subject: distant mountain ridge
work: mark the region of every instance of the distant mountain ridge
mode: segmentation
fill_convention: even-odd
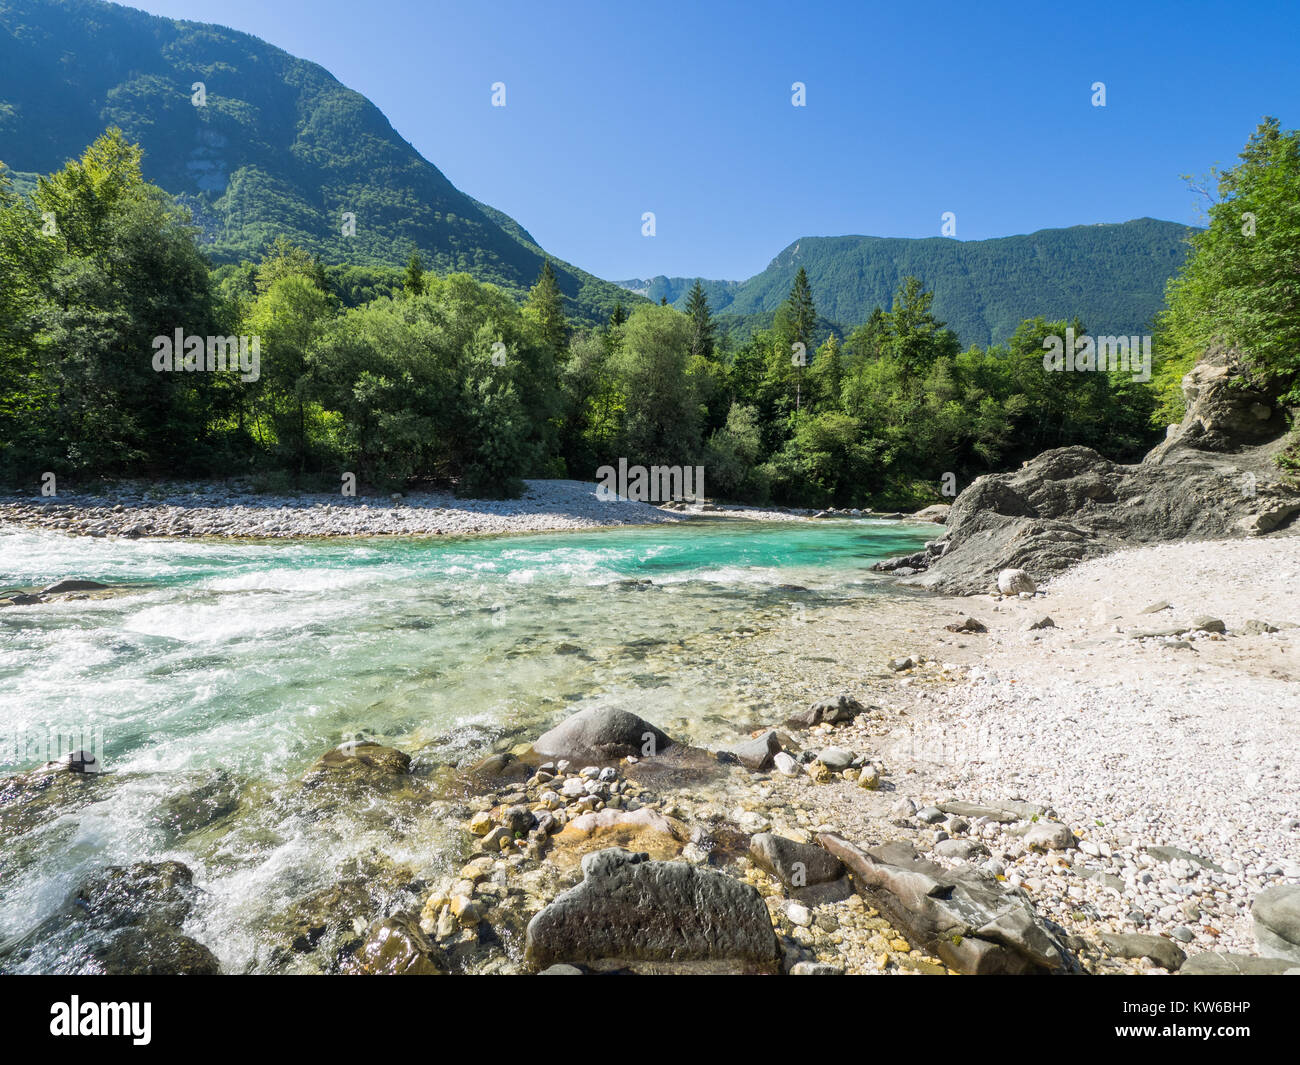
[[[520,224],[460,191],[396,132],[376,106],[320,68],[250,35],[214,25],[167,19],[96,0],[0,0],[0,159],[16,172],[50,172],[79,154],[107,127],[115,125],[144,148],[144,174],[191,208],[215,262],[257,257],[275,237],[285,235],[331,262],[402,266],[418,248],[427,268],[440,272],[460,270],[520,293],[535,281],[547,255]],[[567,263],[552,259],[571,310],[588,321],[602,321],[626,292]],[[344,235],[345,213],[355,217],[355,235]],[[204,107],[194,104],[196,82],[204,83]]]
[[[1083,225],[978,241],[958,241],[950,238],[804,237],[783,249],[762,272],[742,282],[699,279],[711,305],[729,327],[766,325],[787,295],[800,265],[807,272],[820,318],[842,333],[867,319],[875,305],[888,309],[903,277],[916,274],[935,294],[934,311],[966,343],[989,344],[1007,339],[1022,320],[1037,315],[1059,319],[1078,315],[1093,332],[1120,335],[1150,332],[1155,313],[1163,306],[1165,283],[1185,260],[1190,226],[1143,217],[1119,224]],[[683,308],[695,278],[659,277],[618,282],[628,291]]]

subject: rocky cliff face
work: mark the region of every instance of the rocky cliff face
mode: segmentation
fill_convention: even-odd
[[[1090,448],[1072,447],[1045,452],[1015,472],[980,477],[955,500],[948,518],[946,535],[919,555],[882,562],[877,568],[901,573],[911,583],[948,594],[976,594],[990,590],[1000,569],[1021,568],[1038,581],[1088,559],[1135,544],[1184,539],[1216,539],[1289,531],[1300,511],[1300,494],[1283,481],[1273,460],[1288,439],[1287,414],[1272,394],[1244,386],[1239,362],[1231,351],[1216,347],[1182,381],[1188,414],[1139,465],[1117,465]]]

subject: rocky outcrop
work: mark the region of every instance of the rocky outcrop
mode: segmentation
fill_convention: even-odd
[[[1015,472],[978,478],[954,503],[946,539],[919,555],[876,564],[881,571],[922,570],[905,581],[947,594],[976,594],[990,591],[1000,571],[1021,569],[1036,582],[1086,560],[1138,544],[1181,539],[1225,539],[1273,530],[1300,512],[1300,497],[1278,481],[1269,481],[1224,462],[1116,464],[1084,446],[1047,451]]]
[[[857,886],[913,942],[941,959],[950,967],[966,974],[1007,974],[1064,972],[1070,963],[1065,952],[1022,893],[1004,889],[997,881],[966,865],[947,869],[918,857],[910,842],[890,843],[864,851],[835,834],[822,833],[815,841],[847,866]]]
[[[1168,427],[1166,439],[1147,455],[1145,463],[1171,463],[1200,460],[1206,453],[1243,456],[1248,463],[1254,461],[1249,451],[1282,437],[1288,429],[1285,409],[1278,403],[1279,389],[1255,386],[1248,382],[1239,356],[1229,348],[1216,343],[1181,381],[1187,411],[1181,422]]]
[[[539,971],[559,962],[601,970],[625,969],[649,973],[778,973],[781,950],[766,906],[755,888],[725,875],[680,862],[650,861],[647,855],[614,848],[587,855],[582,861],[583,883],[561,895],[532,918],[527,927],[525,957],[529,966]]]
[[[1219,539],[1265,534],[1289,525],[1300,512],[1300,494],[1282,479],[1272,459],[1286,443],[1286,414],[1274,395],[1243,386],[1239,362],[1225,349],[1215,348],[1183,379],[1188,414],[1142,462],[1130,465],[1112,462],[1090,448],[1075,446],[1046,451],[1014,472],[979,477],[955,499],[948,517],[946,535],[915,554],[878,562],[876,569],[901,575],[909,583],[948,594],[975,594],[990,591],[1000,570],[1022,569],[1032,584],[1085,560],[1139,544],[1182,539]]]

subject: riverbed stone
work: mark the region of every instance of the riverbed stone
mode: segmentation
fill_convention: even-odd
[[[827,747],[818,752],[818,760],[835,772],[849,768],[854,759],[853,753],[846,749],[834,747]]]
[[[849,722],[866,709],[856,698],[848,694],[842,694],[833,699],[817,702],[806,710],[795,713],[786,719],[785,726],[789,728],[808,729],[820,724],[841,724]]]
[[[196,940],[173,929],[156,928],[126,928],[90,950],[104,975],[154,976],[169,975],[216,975],[220,973],[220,962],[211,950]]]
[[[174,861],[136,863],[130,866],[111,866],[83,880],[74,895],[74,905],[84,919],[94,926],[108,928],[132,925],[161,925],[179,928],[191,911],[197,893],[191,870],[182,863]]]
[[[1030,849],[1050,850],[1067,850],[1075,845],[1076,839],[1068,826],[1057,822],[1040,821],[1031,823],[1021,829],[1013,829],[1012,834],[1022,836],[1025,843]]]
[[[652,861],[646,854],[613,848],[586,855],[582,861],[583,883],[561,895],[531,919],[526,930],[525,959],[537,971],[559,962],[601,969],[628,969],[645,972],[727,972],[778,973],[782,953],[766,906],[755,888],[725,875],[681,862]]]
[[[608,765],[628,756],[651,757],[671,747],[674,741],[658,728],[633,713],[613,707],[592,707],[576,713],[542,735],[533,744],[533,751],[544,758],[563,758],[586,764]]]
[[[769,730],[761,735],[750,739],[734,747],[731,751],[744,766],[752,771],[759,772],[772,768],[775,755],[781,751],[781,745],[777,732]]]
[[[1103,947],[1110,956],[1125,958],[1147,958],[1155,964],[1171,972],[1177,971],[1186,960],[1186,954],[1175,944],[1162,936],[1138,933],[1102,933],[1101,940]]]
[[[370,740],[346,742],[328,751],[318,759],[309,778],[318,779],[335,776],[358,781],[368,779],[398,776],[409,773],[411,758],[406,753]]]
[[[416,916],[406,913],[398,913],[373,923],[368,930],[365,941],[356,954],[356,972],[369,975],[438,975],[447,973],[446,963],[437,949],[420,928]]]
[[[1190,956],[1180,969],[1178,975],[1281,975],[1296,964],[1290,960],[1229,953],[1207,952]]]
[[[1279,885],[1265,890],[1256,897],[1251,908],[1255,939],[1261,954],[1268,957],[1287,959],[1300,963],[1300,886],[1290,885]]]
[[[749,856],[755,864],[777,878],[788,889],[797,889],[838,880],[846,874],[843,863],[823,848],[810,844],[800,843],[770,832],[755,834],[750,841]]]
[[[834,833],[819,833],[815,840],[847,865],[860,892],[865,893],[898,930],[953,969],[969,974],[1062,972],[1069,967],[1068,955],[1023,894],[1008,890],[967,864],[948,870],[918,857],[910,842],[893,842],[865,851]]]
[[[104,590],[110,587],[106,584],[93,580],[79,579],[63,579],[41,590],[42,595],[69,593],[74,592]]]
[[[1037,590],[1035,583],[1024,569],[1014,568],[1009,568],[1001,570],[997,577],[997,587],[999,592],[1004,595],[1017,595],[1021,593],[1033,593]]]

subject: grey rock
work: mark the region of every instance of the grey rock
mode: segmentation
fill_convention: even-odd
[[[910,843],[893,843],[863,851],[835,834],[819,834],[815,839],[848,866],[857,885],[908,938],[955,969],[968,974],[1054,972],[1068,969],[1068,956],[1022,893],[1008,891],[969,865],[946,871],[936,864],[918,858]]]
[[[1007,568],[998,573],[997,580],[997,590],[1004,595],[1017,595],[1023,593],[1033,594],[1037,589],[1033,580],[1024,569],[1016,568]]]
[[[1074,847],[1076,840],[1068,826],[1055,822],[1041,821],[1032,823],[1022,829],[1013,829],[1012,834],[1022,836],[1026,845],[1031,848],[1050,850],[1065,850]]]
[[[821,750],[818,754],[818,759],[834,771],[840,771],[849,768],[854,759],[853,752],[841,748],[829,747]]]
[[[914,664],[913,660],[909,657],[900,657],[889,660],[888,667],[893,671],[898,672],[913,668]]]
[[[796,842],[772,833],[759,833],[750,839],[749,857],[761,868],[777,877],[787,889],[796,889],[838,880],[846,874],[841,861],[820,847]]]
[[[1182,966],[1186,959],[1185,953],[1169,940],[1161,936],[1138,933],[1102,933],[1101,938],[1103,949],[1112,956],[1126,958],[1148,958],[1155,964],[1171,972],[1176,971]]]
[[[798,761],[787,752],[781,751],[774,756],[773,761],[775,770],[785,776],[802,776]]]
[[[898,818],[909,819],[915,816],[917,812],[917,808],[914,802],[909,798],[903,798],[890,809],[890,814],[894,817]]]
[[[560,961],[599,969],[624,968],[648,972],[779,972],[781,950],[765,903],[754,888],[731,877],[682,862],[650,861],[647,855],[611,848],[583,856],[583,882],[559,896],[531,919],[527,927],[524,958],[532,968],[543,969]]]
[[[91,580],[73,579],[64,579],[43,589],[41,594],[55,594],[71,592],[102,590],[110,587],[106,584]]]
[[[1193,955],[1184,963],[1179,971],[1181,975],[1279,975],[1287,972],[1294,962],[1282,959],[1257,957],[1246,955],[1207,952]]]
[[[937,842],[934,848],[934,853],[940,856],[965,861],[977,855],[987,854],[987,848],[977,841],[950,838]]]
[[[1201,631],[1209,633],[1224,633],[1226,629],[1225,623],[1220,619],[1209,616],[1199,616],[1193,620],[1191,627],[1192,631]]]
[[[1224,868],[1204,857],[1173,846],[1153,845],[1146,848],[1146,853],[1160,862],[1167,863],[1180,860],[1206,868],[1219,873],[1225,872]]]
[[[792,728],[810,728],[818,724],[839,724],[851,721],[865,709],[857,699],[847,694],[841,694],[833,700],[822,701],[814,704],[808,709],[795,714],[786,719],[785,726]]]
[[[1266,889],[1255,898],[1251,907],[1256,942],[1261,954],[1271,957],[1287,959],[1293,962],[1300,962],[1300,887],[1292,885],[1281,885]]]
[[[931,806],[916,811],[915,815],[916,819],[924,823],[933,824],[940,822],[944,819],[944,810]]]
[[[939,803],[938,809],[944,813],[972,818],[984,817],[1002,823],[1012,823],[1036,817],[1043,817],[1047,812],[1046,807],[1033,803],[1011,800],[992,805],[985,805],[962,801],[951,801]]]
[[[844,975],[844,969],[828,963],[809,961],[801,961],[792,966],[789,971],[789,975]]]
[[[197,896],[191,870],[179,861],[139,862],[129,867],[112,866],[84,880],[74,895],[74,906],[83,920],[96,927],[112,928],[130,925],[162,925],[179,929],[190,912]]]
[[[769,731],[760,736],[748,740],[733,748],[731,752],[744,766],[752,771],[763,771],[773,767],[775,755],[782,750],[778,734],[774,731]]]
[[[644,757],[651,754],[660,754],[673,745],[673,741],[654,725],[627,711],[609,707],[592,707],[574,714],[538,738],[533,745],[534,752],[543,757],[606,765],[627,756]]]

